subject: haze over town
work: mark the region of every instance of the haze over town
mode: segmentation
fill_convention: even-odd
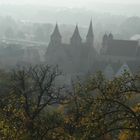
[[[139,140],[140,136],[140,0],[0,0],[0,140],[96,140]]]

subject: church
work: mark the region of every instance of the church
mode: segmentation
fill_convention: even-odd
[[[94,47],[94,36],[92,22],[91,20],[88,32],[86,37],[86,41],[84,42],[83,42],[79,32],[78,25],[76,25],[74,32],[71,38],[70,39],[70,43],[68,44],[64,44],[62,41],[62,37],[59,30],[57,23],[55,27],[55,28],[51,36],[51,37],[47,50],[45,57],[46,60],[48,64],[53,65],[58,65],[61,70],[65,73],[87,73],[91,68],[91,67],[94,63],[98,57],[98,54],[95,48]]]
[[[92,22],[91,20],[87,33],[86,37],[86,41],[84,43],[79,32],[78,25],[76,25],[74,32],[70,39],[70,43],[66,44],[62,42],[62,37],[59,30],[58,24],[56,24],[55,28],[50,38],[50,40],[45,56],[46,63],[50,65],[58,65],[60,70],[62,70],[63,73],[67,75],[84,75],[89,73],[93,73],[98,71],[102,71],[103,72],[107,70],[108,65],[112,68],[113,72],[113,73],[117,73],[118,71],[124,63],[128,65],[128,66],[132,71],[133,73],[138,72],[140,65],[140,46],[139,41],[127,40],[120,40],[114,39],[113,34],[110,33],[109,35],[105,34],[103,37],[102,42],[102,46],[100,52],[97,52],[96,48],[94,45],[94,34]]]
[[[105,56],[104,59],[111,59],[113,61],[135,61],[140,59],[140,46],[139,41],[135,40],[122,40],[114,39],[113,34],[110,33],[108,36],[106,33],[103,37],[102,46],[101,52],[100,50],[102,56]]]

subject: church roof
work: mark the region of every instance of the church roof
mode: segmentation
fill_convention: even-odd
[[[111,32],[109,35],[110,40],[111,39],[113,39],[113,34]]]
[[[78,25],[76,25],[76,27],[72,36],[71,39],[75,39],[75,40],[79,39],[82,40],[82,39],[79,32]]]
[[[93,37],[94,35],[93,30],[92,21],[91,19],[89,28],[88,32],[87,37]]]
[[[61,38],[61,35],[59,31],[58,25],[57,22],[54,30],[52,34],[52,36],[59,37]]]
[[[136,55],[136,50],[138,46],[138,41],[124,40],[112,40],[108,42],[108,47],[106,53],[108,55],[119,56],[132,57]]]

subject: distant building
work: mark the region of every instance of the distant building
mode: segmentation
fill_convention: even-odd
[[[50,42],[45,56],[46,58],[46,62],[51,65],[59,65],[60,69],[64,70],[63,71],[63,72],[70,73],[85,73],[91,70],[91,67],[96,60],[98,55],[97,52],[94,47],[94,36],[92,24],[92,22],[91,20],[88,32],[86,37],[86,41],[82,43],[82,39],[79,32],[78,25],[76,25],[76,27],[72,36],[70,39],[70,44],[65,44],[62,42],[62,38],[57,24],[56,25],[54,31],[51,36]]]
[[[82,75],[90,74],[98,71],[102,71],[105,75],[107,79],[111,79],[116,76],[116,72],[118,76],[121,70],[118,73],[118,71],[122,65],[123,65],[122,69],[123,68],[127,66],[127,70],[132,73],[138,72],[140,65],[140,48],[139,41],[137,40],[120,40],[114,39],[113,34],[110,33],[109,35],[105,34],[103,37],[102,44],[102,46],[99,54],[95,48],[96,48],[94,42],[94,34],[92,22],[91,20],[90,24],[86,38],[86,42],[83,42],[79,32],[78,25],[76,25],[74,32],[71,38],[70,39],[70,43],[66,44],[62,42],[62,37],[60,33],[58,25],[56,24],[55,28],[51,36],[50,40],[45,56],[46,63],[50,65],[58,65],[60,69],[61,70],[62,70],[64,74],[69,75],[68,77],[74,77],[74,75],[82,77]],[[126,65],[124,65],[125,61]]]
[[[101,56],[102,58],[107,60],[118,61],[124,62],[125,61],[132,61],[139,60],[140,58],[140,48],[139,41],[135,40],[120,40],[114,39],[113,35],[110,33],[108,36],[106,33],[103,37],[102,46],[101,52],[100,50]]]

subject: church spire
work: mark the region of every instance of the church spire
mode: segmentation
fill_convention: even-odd
[[[91,19],[89,29],[88,31],[87,38],[89,37],[93,37],[94,36],[93,32],[93,28],[92,21]]]
[[[108,35],[105,33],[102,40],[102,45],[103,47],[107,45],[108,41]]]
[[[108,40],[113,40],[113,34],[111,32],[108,37],[110,39]]]
[[[73,34],[71,38],[71,44],[77,44],[82,42],[82,39],[79,32],[78,26],[77,24]]]
[[[93,29],[92,21],[91,19],[89,28],[86,38],[86,42],[91,45],[93,45],[94,40],[94,36]]]
[[[59,31],[59,30],[57,22],[54,30],[51,36],[51,42],[54,44],[61,44],[61,39],[62,39],[61,35]]]
[[[59,31],[58,25],[57,22],[54,30],[52,34],[52,36],[61,37],[61,35]]]

